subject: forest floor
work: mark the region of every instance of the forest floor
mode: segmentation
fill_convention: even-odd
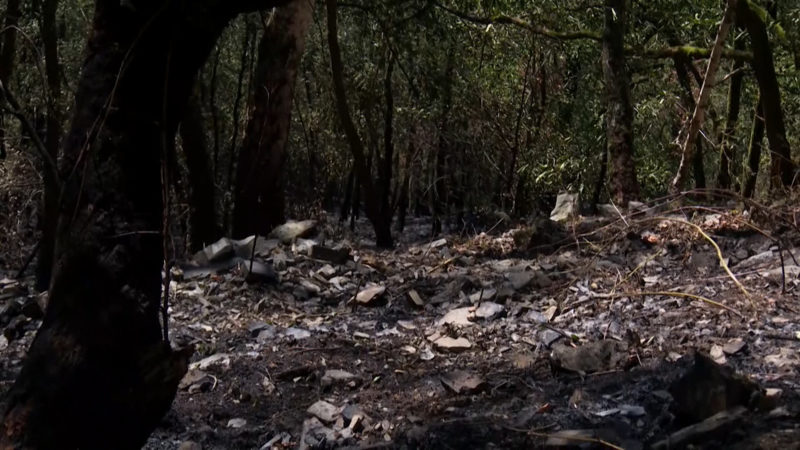
[[[286,244],[272,238],[241,242],[208,250],[213,259],[224,262],[182,266],[171,285],[171,336],[175,342],[194,344],[196,353],[171,410],[147,444],[146,449],[393,448],[685,448],[800,448],[800,302],[800,237],[791,208],[754,209],[753,216],[730,208],[646,211],[637,216],[578,219],[547,255],[527,244],[548,237],[524,225],[473,229],[431,240],[427,220],[412,220],[393,251],[376,250],[369,240],[369,227],[360,221],[354,234],[335,224],[318,223],[315,233]],[[0,340],[0,396],[10,387],[39,322],[26,317]],[[0,306],[36,298],[26,280],[17,284],[9,267],[0,284]],[[248,266],[232,255],[243,250],[273,267],[280,281],[272,282],[268,267],[260,280],[245,280]],[[346,250],[341,252],[317,252],[314,245]]]

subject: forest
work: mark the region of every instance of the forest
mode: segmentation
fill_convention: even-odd
[[[0,0],[0,394],[0,449],[464,449],[468,448],[737,449],[795,448],[800,436],[800,212],[799,171],[800,119],[800,0],[541,0]]]

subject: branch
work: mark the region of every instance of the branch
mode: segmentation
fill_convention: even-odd
[[[48,170],[59,188],[61,187],[61,180],[58,171],[56,162],[53,157],[48,151],[46,147],[39,137],[36,129],[22,112],[19,104],[13,95],[5,88],[4,84],[0,80],[0,101],[6,102],[12,108],[8,111],[19,120],[21,125],[30,136],[34,144],[34,147],[40,155],[44,163],[46,170]]]
[[[437,2],[432,2],[435,6],[466,21],[483,25],[508,24],[516,26],[527,30],[535,34],[558,40],[572,40],[587,39],[600,42],[602,38],[601,34],[593,31],[584,30],[580,30],[572,32],[564,32],[552,30],[546,27],[532,24],[520,18],[501,14],[489,18],[473,16],[450,8]]]
[[[661,49],[639,50],[632,50],[632,53],[643,57],[652,58],[671,58],[682,55],[694,59],[705,59],[709,58],[711,51],[709,48],[698,47],[687,45],[662,48]],[[753,56],[751,52],[726,48],[722,50],[722,56],[735,60],[748,62],[752,60]]]
[[[432,2],[435,6],[461,19],[475,24],[488,25],[504,24],[516,26],[538,35],[561,41],[586,39],[599,42],[603,39],[601,34],[590,30],[580,30],[572,32],[563,32],[532,24],[520,18],[501,14],[491,17],[478,17],[448,7],[437,2]],[[705,59],[709,57],[711,49],[685,45],[648,50],[630,47],[626,47],[626,52],[632,55],[650,58],[672,58],[676,56],[683,55],[693,59]],[[752,52],[730,49],[723,49],[722,57],[739,61],[751,61],[753,57]]]

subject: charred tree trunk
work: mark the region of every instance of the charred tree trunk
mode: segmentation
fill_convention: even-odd
[[[225,188],[226,192],[235,192],[236,187],[233,172],[237,158],[238,138],[240,132],[241,106],[243,94],[245,92],[244,79],[249,66],[248,59],[253,57],[250,53],[250,44],[251,38],[255,38],[255,31],[253,26],[250,21],[246,21],[246,25],[241,46],[240,62],[235,95],[232,113],[231,130],[231,137],[228,150],[228,163],[226,173],[226,181]],[[223,223],[226,229],[230,224],[229,219],[232,214],[232,206],[227,195],[224,203]]]
[[[200,103],[196,97],[191,97],[188,102],[183,119],[180,126],[180,133],[182,148],[188,172],[189,190],[189,213],[190,247],[194,252],[221,238],[222,230],[218,223],[215,204],[215,185],[208,152],[205,123]]]
[[[381,186],[380,193],[381,216],[388,216],[390,222],[394,212],[392,207],[391,196],[391,189],[393,176],[394,150],[393,135],[394,113],[394,101],[392,83],[392,76],[395,63],[395,55],[389,50],[386,72],[384,80],[385,111],[384,120],[384,153],[383,158],[378,158],[381,163],[379,168]]]
[[[46,126],[46,132],[44,142],[46,149],[53,161],[58,161],[59,142],[62,132],[61,126],[60,93],[61,87],[58,54],[56,15],[59,0],[45,0],[42,4],[41,24],[42,38],[44,45],[45,68],[48,90]],[[58,204],[60,193],[59,181],[55,179],[52,171],[44,170],[43,175],[44,192],[42,218],[41,223],[42,233],[36,270],[36,288],[42,291],[47,289],[50,283],[55,245],[58,214]]]
[[[359,184],[363,189],[366,215],[372,224],[376,235],[376,245],[383,248],[389,248],[393,246],[393,242],[391,234],[391,215],[387,216],[381,214],[379,199],[375,191],[375,186],[364,150],[364,146],[349,112],[343,76],[343,65],[338,41],[337,18],[337,0],[326,0],[328,32],[328,41],[334,92],[338,115],[344,129],[353,157],[354,167]]]
[[[737,13],[740,21],[747,30],[751,38],[753,54],[752,66],[758,83],[766,131],[770,149],[770,185],[773,189],[781,187],[788,187],[793,183],[794,167],[791,157],[791,149],[787,139],[779,87],[774,65],[773,54],[768,37],[766,25],[758,13],[754,11],[749,0],[740,0]]]
[[[285,222],[284,170],[290,127],[297,68],[303,53],[307,31],[311,23],[314,4],[314,0],[295,0],[276,11],[274,17],[262,36],[259,44],[255,75],[255,83],[250,116],[243,144],[239,152],[237,168],[235,201],[233,219],[233,235],[238,238],[254,234],[266,235],[276,226]]]
[[[432,237],[442,233],[442,220],[448,200],[447,172],[447,162],[450,150],[450,144],[449,139],[446,135],[449,127],[449,118],[452,107],[452,90],[455,65],[455,45],[451,44],[444,73],[443,100],[441,116],[439,120],[438,135],[438,144],[435,151],[431,197],[432,231]]]
[[[17,27],[21,13],[20,4],[20,0],[8,0],[5,15],[5,22],[3,26],[2,40],[0,48],[0,84],[7,87],[14,70],[16,58],[16,43]],[[4,114],[0,110],[0,159],[4,159],[7,153]]]
[[[70,130],[62,144],[63,170],[67,175],[61,204],[56,249],[56,261],[46,314],[31,347],[21,372],[8,395],[8,405],[0,429],[0,448],[139,449],[169,407],[187,367],[189,352],[173,352],[164,338],[160,320],[161,271],[164,259],[162,244],[162,160],[173,139],[194,77],[224,27],[238,11],[267,5],[247,0],[199,0],[190,4],[139,2],[135,11],[116,0],[98,0],[75,102]]]
[[[631,99],[630,77],[627,67],[624,45],[624,38],[626,23],[626,0],[605,0],[605,15],[602,47],[603,71],[606,89],[606,130],[610,167],[611,194],[614,201],[625,207],[629,201],[638,199],[640,193],[633,156],[634,152],[633,126],[634,112]]]
[[[749,146],[748,154],[743,177],[744,181],[742,195],[747,198],[751,198],[754,194],[758,175],[762,150],[763,140],[765,132],[765,123],[763,115],[763,107],[760,98],[753,114],[753,122]]]
[[[717,183],[720,189],[729,189],[732,183],[731,176],[731,164],[734,158],[734,134],[740,111],[741,95],[743,78],[744,74],[742,61],[736,60],[733,66],[733,75],[731,76],[728,95],[726,125],[723,134],[720,155]],[[735,45],[736,49],[743,50],[742,39],[737,39]]]

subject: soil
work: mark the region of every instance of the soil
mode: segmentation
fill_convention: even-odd
[[[424,219],[412,220],[392,252],[374,249],[367,224],[359,221],[355,234],[323,221],[315,235],[286,245],[263,240],[257,258],[273,264],[281,280],[274,284],[246,283],[244,273],[236,268],[189,279],[187,269],[173,281],[170,331],[174,346],[195,345],[195,363],[180,388],[171,411],[145,446],[149,449],[369,448],[646,448],[691,423],[677,412],[672,387],[691,370],[694,352],[700,352],[755,383],[768,402],[743,401],[748,410],[740,420],[694,440],[693,448],[800,448],[798,373],[800,327],[798,297],[798,234],[790,219],[792,211],[763,211],[757,218],[731,209],[683,209],[618,218],[588,218],[567,227],[569,237],[551,254],[538,254],[527,247],[536,231],[523,223],[446,236],[443,241],[427,237],[431,225]],[[10,387],[38,323],[29,318],[20,337],[0,346],[0,396]],[[338,264],[310,258],[309,248],[314,244],[350,249],[349,262]],[[321,399],[335,407],[328,418],[314,418],[308,409]],[[372,286],[384,286],[386,291],[363,303],[355,295]],[[604,356],[580,353],[603,341]],[[469,341],[448,350],[442,346],[447,337]],[[580,438],[557,442],[566,430]],[[715,406],[695,397],[698,409]],[[730,266],[730,275],[721,266],[719,256]],[[488,305],[488,314],[478,318],[482,305]],[[15,299],[36,296],[25,292]]]

